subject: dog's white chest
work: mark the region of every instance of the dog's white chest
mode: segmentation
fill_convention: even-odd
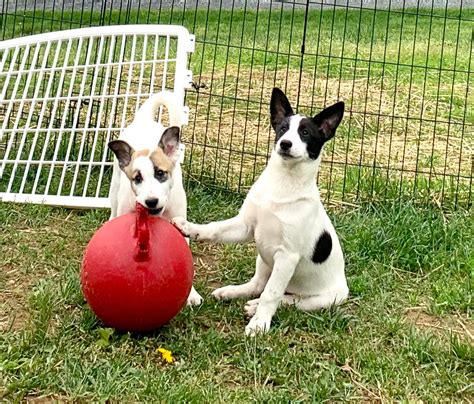
[[[255,240],[258,251],[265,263],[271,267],[273,264],[273,258],[278,250],[300,250],[302,245],[306,243],[304,235],[305,217],[311,216],[310,211],[314,209],[315,204],[312,200],[302,199],[291,200],[291,195],[286,196],[279,193],[276,195],[267,189],[264,184],[257,184],[262,186],[257,187],[250,192],[245,204],[244,215],[248,224],[252,225]]]

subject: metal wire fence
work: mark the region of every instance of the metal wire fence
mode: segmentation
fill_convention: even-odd
[[[188,185],[196,182],[241,193],[248,189],[265,165],[273,145],[273,136],[269,122],[268,108],[271,89],[274,85],[284,89],[293,105],[300,112],[310,114],[337,100],[346,101],[346,115],[334,141],[326,146],[319,182],[322,193],[327,199],[349,203],[383,200],[415,200],[423,203],[434,202],[445,207],[471,207],[474,169],[474,108],[472,58],[473,48],[474,4],[465,0],[380,0],[294,1],[256,0],[108,0],[104,1],[4,0],[0,18],[1,39],[57,30],[90,26],[145,23],[176,24],[183,25],[196,36],[196,49],[191,58],[191,69],[194,75],[193,89],[187,92],[186,103],[190,108],[190,121],[184,132],[184,139],[188,146],[185,164]]]

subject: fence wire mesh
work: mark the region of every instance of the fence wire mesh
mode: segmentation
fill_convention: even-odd
[[[117,138],[122,128],[129,124],[141,104],[152,94],[165,90],[173,91],[178,104],[183,105],[186,88],[190,87],[190,73],[187,69],[188,55],[194,48],[194,38],[184,27],[173,25],[121,25],[119,30],[112,26],[96,27],[59,31],[0,42],[0,105],[5,118],[0,124],[0,132],[5,138],[5,146],[0,156],[0,200],[7,201],[44,203],[70,206],[97,207],[110,207],[108,195],[112,166],[112,154],[107,145],[109,141]],[[182,106],[181,122],[187,124],[187,109]],[[167,121],[167,115],[159,113],[157,119]]]
[[[186,103],[190,108],[190,122],[183,132],[187,150],[185,165],[188,183],[200,182],[210,186],[240,192],[247,190],[264,167],[274,143],[268,115],[270,93],[273,86],[281,87],[299,112],[315,114],[324,106],[339,100],[346,101],[346,115],[334,141],[326,146],[319,182],[322,193],[328,199],[350,203],[365,201],[412,199],[421,202],[434,202],[446,207],[471,207],[474,169],[474,126],[472,54],[473,50],[474,4],[465,0],[339,0],[335,1],[215,0],[110,0],[104,1],[4,0],[0,18],[1,36],[5,39],[37,33],[81,27],[122,24],[180,24],[196,35],[196,49],[189,66],[194,76],[193,90],[187,92]],[[0,149],[5,148],[4,141],[0,141]]]

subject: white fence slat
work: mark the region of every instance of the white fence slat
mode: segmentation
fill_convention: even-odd
[[[174,91],[182,105],[182,123],[187,124],[187,108],[184,104],[185,89],[189,87],[190,73],[187,68],[189,53],[194,50],[194,38],[183,26],[165,25],[125,25],[76,29],[28,36],[0,42],[0,202],[36,203],[77,207],[109,207],[108,192],[112,169],[112,154],[106,146],[131,120],[139,107],[151,94],[164,90]],[[161,109],[157,119],[161,120]]]

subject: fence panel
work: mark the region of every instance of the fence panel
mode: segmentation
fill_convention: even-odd
[[[60,31],[0,42],[0,107],[3,117],[0,123],[0,199],[4,201],[29,202],[86,207],[109,207],[108,192],[111,178],[112,154],[107,146],[109,141],[118,137],[120,130],[130,122],[138,108],[150,94],[166,89],[173,91],[184,104],[185,88],[189,86],[191,78],[187,69],[188,53],[194,48],[194,37],[181,26],[128,25],[120,27],[102,27]],[[183,105],[183,124],[187,123],[187,110]]]

